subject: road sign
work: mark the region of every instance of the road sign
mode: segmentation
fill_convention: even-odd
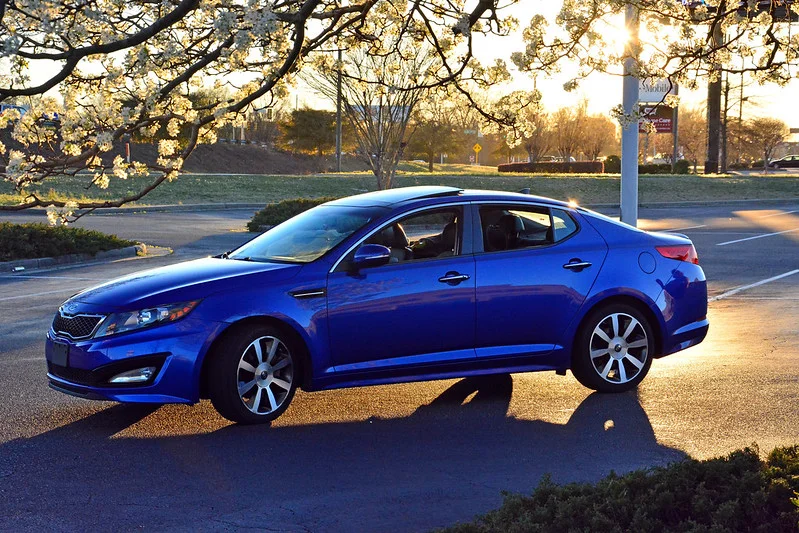
[[[473,149],[475,153],[479,153],[482,149],[482,147],[481,145],[476,143],[473,147]]]
[[[672,133],[673,129],[673,108],[665,105],[658,105],[660,106],[643,107],[640,109],[643,117],[639,124],[639,133],[646,133],[644,126],[648,121],[654,124],[656,133]]]

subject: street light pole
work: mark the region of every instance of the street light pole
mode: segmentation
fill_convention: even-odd
[[[633,226],[637,226],[638,206],[638,123],[637,116],[639,92],[639,81],[634,75],[639,45],[638,37],[639,21],[639,14],[637,8],[631,4],[627,4],[625,8],[625,24],[629,37],[625,47],[623,87],[623,109],[625,117],[622,133],[621,160],[621,184],[620,199],[621,221]]]

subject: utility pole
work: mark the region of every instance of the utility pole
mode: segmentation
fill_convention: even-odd
[[[708,85],[707,110],[707,119],[708,139],[707,150],[704,173],[718,173],[719,167],[720,137],[721,121],[721,108],[722,82],[720,72],[720,66],[716,61],[711,67],[711,80]],[[721,24],[720,20],[714,20],[712,34],[714,49],[719,50],[723,43],[723,36]]]
[[[621,182],[620,201],[621,221],[632,226],[637,226],[638,206],[638,123],[637,116],[639,92],[639,80],[634,75],[636,67],[639,44],[638,36],[639,24],[639,14],[637,8],[631,4],[627,4],[625,8],[625,24],[629,37],[625,50],[623,86],[623,110],[625,117],[622,130],[621,163]]]
[[[679,108],[679,104],[673,108],[672,126],[673,130],[673,141],[672,164],[672,173],[676,173],[676,165],[679,154],[679,137],[678,130]],[[679,89],[676,84],[674,87],[674,93],[676,97],[679,93]]]
[[[342,50],[338,49],[338,63],[337,86],[337,97],[336,120],[336,172],[341,172],[342,146],[342,74]]]

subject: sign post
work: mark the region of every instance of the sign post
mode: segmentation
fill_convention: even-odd
[[[479,165],[479,153],[482,149],[482,146],[478,143],[477,143],[473,146],[473,150],[475,153],[475,162],[478,167]]]

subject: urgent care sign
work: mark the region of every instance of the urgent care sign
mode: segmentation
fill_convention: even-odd
[[[656,133],[673,133],[673,108],[665,105],[651,106],[646,106],[642,105],[640,109],[642,118],[639,122],[639,133],[646,133],[646,123],[650,122],[654,125]]]

